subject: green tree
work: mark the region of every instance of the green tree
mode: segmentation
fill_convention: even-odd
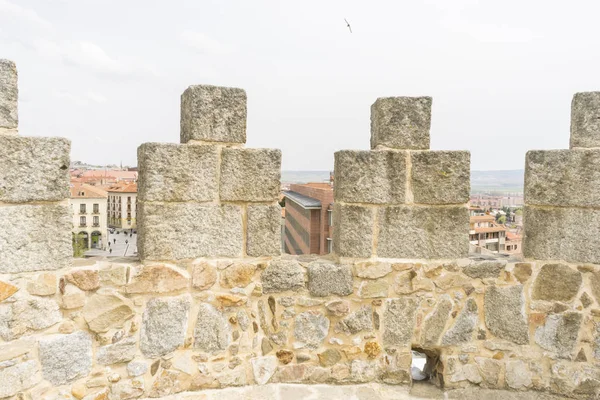
[[[85,236],[81,233],[77,235],[73,233],[72,235],[73,253],[73,257],[78,258],[82,258],[84,255],[86,249],[85,244]]]
[[[499,218],[497,218],[497,222],[500,224],[505,224],[506,222],[506,216],[502,215],[501,214]]]

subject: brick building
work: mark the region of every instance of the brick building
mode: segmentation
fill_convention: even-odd
[[[333,187],[328,183],[309,183],[307,184],[290,184],[290,190],[284,192],[286,200],[285,207],[285,222],[284,245],[285,252],[291,254],[326,254],[332,252],[332,233]]]

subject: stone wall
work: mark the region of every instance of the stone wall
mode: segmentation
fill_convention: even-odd
[[[389,98],[377,100],[372,109],[372,151],[342,151],[335,154],[336,207],[335,212],[336,254],[326,257],[280,255],[280,211],[277,204],[281,154],[275,150],[245,148],[246,97],[243,90],[193,85],[182,95],[181,144],[146,143],[139,147],[139,244],[140,258],[71,260],[67,193],[68,142],[58,139],[16,137],[16,69],[4,60],[0,64],[0,120],[8,134],[0,136],[0,213],[4,213],[0,227],[0,399],[128,399],[167,396],[187,391],[271,383],[348,384],[378,382],[405,387],[411,384],[412,348],[427,353],[431,383],[449,389],[479,387],[509,391],[540,391],[587,399],[600,393],[600,268],[594,252],[574,242],[555,252],[538,232],[570,238],[582,227],[593,233],[600,229],[595,219],[598,166],[590,149],[528,153],[527,170],[527,259],[518,261],[473,259],[467,256],[469,153],[428,151],[431,98]],[[591,146],[596,134],[597,93],[575,96],[572,143]],[[565,226],[569,214],[584,215],[575,226]]]

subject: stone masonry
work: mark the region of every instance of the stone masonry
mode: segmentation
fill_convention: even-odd
[[[0,219],[2,223],[0,227],[0,273],[14,273],[30,271],[59,269],[70,265],[72,253],[70,228],[71,224],[70,209],[68,205],[69,189],[68,170],[69,166],[70,142],[63,138],[21,137],[16,135],[18,124],[17,101],[18,103],[17,72],[14,62],[0,59]]]
[[[572,103],[571,124],[571,148],[567,150],[532,150],[526,154],[525,181],[525,200],[524,221],[525,219],[524,256],[531,258],[543,257],[578,262],[586,262],[600,263],[600,185],[600,92],[575,93]]]
[[[138,148],[139,184],[138,200],[140,207],[138,249],[141,258],[149,260],[174,260],[213,256],[220,257],[275,256],[281,253],[280,225],[281,211],[277,202],[280,188],[281,151],[271,149],[249,149],[242,147],[246,139],[246,94],[242,89],[198,85],[189,87],[181,96],[181,144],[145,143]]]
[[[571,150],[528,153],[525,260],[467,257],[469,153],[428,150],[431,98],[381,98],[373,105],[372,151],[339,151],[335,156],[336,199],[335,226],[338,253],[323,257],[280,255],[279,150],[245,149],[246,97],[244,90],[192,85],[182,96],[181,144],[144,143],[139,149],[139,258],[70,259],[72,253],[67,200],[69,143],[61,139],[16,137],[16,75],[14,64],[2,60],[0,82],[0,120],[4,126],[0,140],[0,400],[82,400],[256,398],[318,398],[403,399],[424,384],[431,398],[531,399],[596,398],[600,395],[600,267],[596,249],[598,188],[596,152],[592,147],[599,108],[594,94],[576,95],[573,130],[576,144]],[[414,386],[411,375],[412,349],[427,353],[429,381]],[[592,234],[587,241],[575,240],[577,232]],[[560,243],[560,252],[548,244]]]
[[[469,218],[467,206],[470,190],[470,153],[465,151],[429,151],[429,135],[432,99],[428,97],[391,97],[377,99],[371,108],[371,151],[342,150],[335,153],[334,222],[334,249],[340,257],[430,258],[465,257],[468,252],[468,226]]]

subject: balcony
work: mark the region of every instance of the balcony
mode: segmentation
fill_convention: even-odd
[[[87,224],[83,223],[84,224],[81,223],[80,222],[79,227],[87,227]]]
[[[99,223],[95,223],[91,226],[94,227],[98,227],[101,225]]]
[[[87,215],[87,212],[84,210],[79,210],[79,214],[82,215]]]

